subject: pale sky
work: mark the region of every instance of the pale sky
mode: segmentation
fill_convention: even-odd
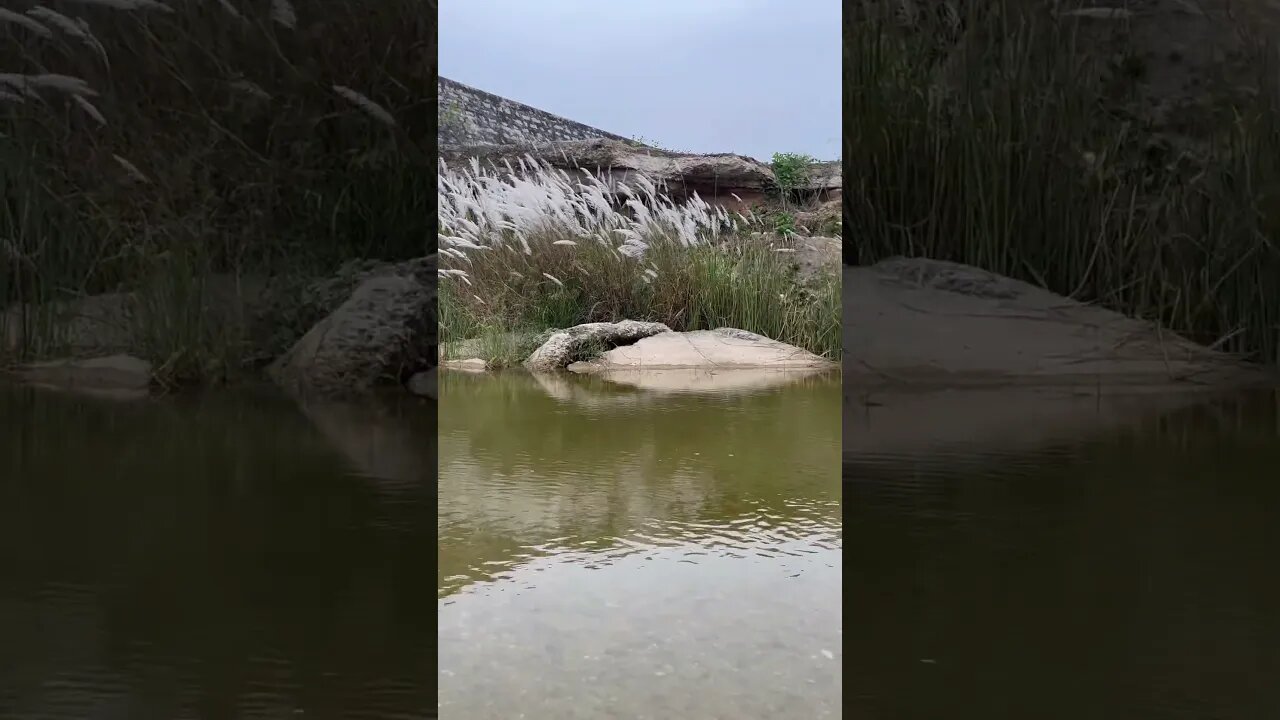
[[[674,150],[693,152],[732,152],[768,161],[774,152],[806,153],[824,161],[840,157],[841,46],[840,3],[836,0],[439,0],[439,71],[442,76],[625,137],[633,137]]]

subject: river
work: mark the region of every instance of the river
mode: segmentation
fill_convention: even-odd
[[[367,719],[423,717],[437,704],[430,679],[436,664],[435,608],[431,605],[429,559],[435,550],[435,405],[407,398],[363,406],[298,407],[272,394],[241,393],[117,402],[0,386],[0,718],[7,720],[101,720],[313,717]]]
[[[1084,393],[1050,398],[1030,391],[954,392],[854,396],[845,427],[849,558],[846,597],[851,618],[849,672],[845,695],[852,717],[872,719],[1121,718],[1164,720],[1280,717],[1280,578],[1275,569],[1275,549],[1280,546],[1280,452],[1279,397],[1271,392],[1210,396],[1155,396],[1106,400]]]
[[[840,715],[842,657],[839,379],[826,376],[761,387],[720,377],[696,392],[669,378],[633,378],[627,382],[512,372],[480,376],[446,373],[440,383],[439,605],[439,717],[472,720],[525,717],[531,720],[834,718]]]

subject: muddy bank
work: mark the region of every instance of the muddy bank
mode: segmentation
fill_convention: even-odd
[[[1189,341],[1152,324],[1054,294],[1031,285],[963,265],[922,259],[891,259],[870,267],[844,267],[844,379],[847,397],[863,390],[918,386],[1007,386],[1014,385],[1124,387],[1213,388],[1276,384],[1277,374]]]

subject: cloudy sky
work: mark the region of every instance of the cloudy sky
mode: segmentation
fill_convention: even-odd
[[[439,0],[439,71],[442,76],[611,132],[677,150],[695,152],[732,152],[767,160],[776,152],[803,152],[823,160],[840,157],[840,2],[832,0]]]

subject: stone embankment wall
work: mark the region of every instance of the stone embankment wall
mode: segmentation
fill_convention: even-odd
[[[626,138],[574,121],[441,77],[438,81],[439,132],[438,139],[441,146],[526,144],[604,138],[622,140]]]

